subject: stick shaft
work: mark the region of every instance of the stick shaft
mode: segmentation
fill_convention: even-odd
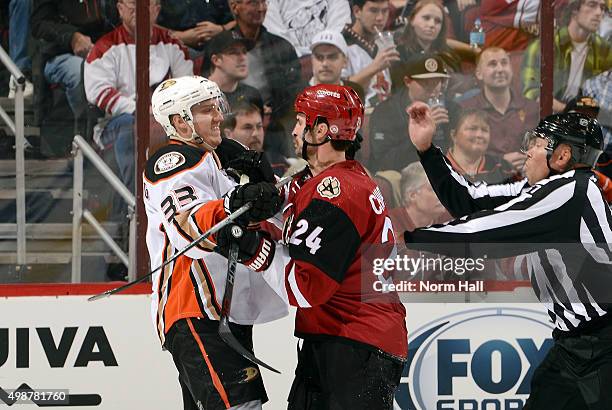
[[[151,271],[148,274],[122,286],[101,293],[88,298],[88,301],[94,301],[118,293],[144,281],[166,266],[171,263],[191,249],[232,222],[250,209],[253,203],[247,203],[229,215],[224,219],[209,229],[180,251]],[[290,182],[294,175],[293,174],[279,180],[275,186],[278,189]]]

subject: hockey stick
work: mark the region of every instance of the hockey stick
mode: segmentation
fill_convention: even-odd
[[[229,215],[223,220],[218,223],[202,234],[192,242],[172,257],[147,274],[133,281],[121,286],[90,297],[86,300],[91,301],[98,300],[123,291],[133,286],[146,280],[158,271],[174,261],[188,251],[232,222],[251,208],[252,205],[251,201]],[[291,174],[281,179],[276,183],[275,187],[279,189],[290,181],[295,174]]]
[[[238,257],[238,244],[235,240],[231,240],[228,257],[228,267],[224,293],[221,310],[221,315],[219,323],[218,334],[225,343],[242,356],[253,363],[279,374],[280,372],[255,357],[255,355],[242,346],[232,333],[229,324],[229,317],[233,294],[235,274]],[[244,231],[238,226],[234,226],[231,231],[231,235],[236,239],[240,238]]]

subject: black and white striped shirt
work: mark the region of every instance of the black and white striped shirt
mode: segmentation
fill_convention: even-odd
[[[545,304],[554,323],[560,331],[577,331],[610,319],[606,312],[612,309],[612,217],[610,209],[597,184],[597,180],[590,169],[577,169],[549,177],[530,187],[526,180],[511,183],[491,185],[484,183],[472,184],[454,170],[438,148],[433,147],[419,156],[434,190],[442,203],[452,215],[459,218],[447,224],[406,232],[405,239],[409,248],[431,250],[438,244],[437,252],[462,256],[505,257],[526,254],[531,281],[537,297]],[[453,243],[466,243],[466,246],[447,246]],[[440,252],[440,246],[444,246],[445,252]]]

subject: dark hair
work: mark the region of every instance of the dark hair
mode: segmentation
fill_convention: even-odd
[[[584,3],[584,0],[570,0],[567,4],[565,8],[561,11],[559,19],[559,24],[562,28],[568,26],[574,12],[577,12]]]
[[[353,145],[352,141],[344,140],[333,140],[333,138],[330,142],[335,151],[345,151]]]
[[[447,31],[444,7],[440,0],[419,0],[414,6],[408,18],[408,21],[404,30],[398,37],[398,44],[410,51],[419,51],[414,48],[418,45],[415,31],[411,24],[417,13],[421,11],[425,6],[431,4],[437,6],[442,13],[442,22],[440,31],[437,38],[432,42],[429,52],[438,52],[445,51],[449,48],[446,44],[446,31]]]
[[[330,143],[333,149],[337,151],[341,151],[345,152],[353,145],[353,141],[343,140],[338,140],[330,139]],[[315,129],[320,124],[325,124],[329,127],[329,123],[325,118],[321,117],[317,117],[314,123],[312,128]],[[307,130],[313,130],[309,127],[306,127]]]
[[[361,9],[364,7],[367,2],[380,3],[384,2],[388,2],[391,0],[352,0],[352,2],[351,2],[353,6],[356,6]]]
[[[463,124],[469,117],[473,116],[480,120],[484,121],[485,123],[489,124],[488,120],[488,116],[486,112],[478,108],[467,108],[462,110],[456,116],[451,116],[450,121],[450,130],[456,132]]]
[[[222,133],[226,129],[234,130],[237,124],[237,116],[242,115],[248,115],[254,112],[261,114],[261,109],[256,105],[246,101],[244,102],[240,102],[236,104],[232,108],[232,112],[224,120],[222,124],[221,129]]]

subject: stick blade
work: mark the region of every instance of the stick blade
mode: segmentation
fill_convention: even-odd
[[[112,294],[111,291],[105,291],[105,292],[95,295],[92,296],[87,299],[88,302],[96,301],[97,300],[102,299],[111,295]]]
[[[219,335],[223,341],[227,344],[234,350],[245,358],[253,363],[258,365],[278,374],[281,374],[281,372],[268,365],[264,362],[256,358],[252,353],[242,346],[238,340],[234,336],[228,326],[227,321],[221,321],[219,328]]]

